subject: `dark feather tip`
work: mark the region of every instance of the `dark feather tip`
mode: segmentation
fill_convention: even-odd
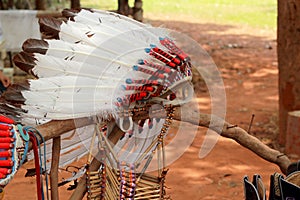
[[[60,25],[61,27],[62,21],[62,20],[50,17],[39,18],[40,30],[41,34],[42,33],[44,38],[51,39],[59,39]]]
[[[46,54],[46,53],[48,49],[49,45],[46,41],[37,39],[29,39],[27,40],[26,40],[23,44],[22,48],[24,52],[29,53],[35,53]]]
[[[28,74],[33,75],[32,69],[33,69],[36,64],[35,62],[36,60],[33,56],[33,54],[31,54],[24,52],[20,52],[13,57],[13,61],[16,66],[27,73]]]

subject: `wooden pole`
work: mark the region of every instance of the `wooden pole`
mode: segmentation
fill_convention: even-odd
[[[86,192],[86,180],[87,178],[85,173],[82,178],[80,180],[77,186],[75,191],[72,194],[69,200],[82,200]],[[98,154],[92,161],[89,167],[90,167],[90,171],[95,171],[99,169],[101,164],[101,162],[99,160],[98,156],[101,156]]]
[[[50,175],[50,179],[51,195],[51,199],[54,200],[59,200],[58,183],[58,173],[59,163],[61,144],[61,137],[59,136],[54,138],[53,137],[52,150],[52,157]]]
[[[78,128],[86,126],[94,123],[93,119],[91,118],[77,118],[79,119],[60,120],[54,120],[42,125],[37,126],[37,129],[42,133],[45,140],[48,140],[61,135],[62,134],[75,129]]]

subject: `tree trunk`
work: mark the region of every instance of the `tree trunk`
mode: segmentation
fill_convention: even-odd
[[[277,52],[278,52],[279,81],[279,130],[280,128],[279,140],[280,144],[286,144],[287,130],[287,122],[288,112],[296,110],[300,110],[300,0],[278,0],[278,30],[277,34],[278,46]]]
[[[123,15],[128,16],[130,11],[129,4],[128,5],[128,0],[118,0],[118,13],[122,14]]]
[[[2,0],[0,0],[0,10],[4,10],[4,5]]]
[[[14,9],[14,1],[12,0],[8,0],[7,5],[7,9]]]
[[[80,0],[71,0],[71,8],[74,9],[79,9],[81,7],[80,4]]]
[[[133,10],[133,14],[132,14],[134,19],[138,21],[143,21],[143,13],[142,4],[143,6],[142,0],[135,0]]]
[[[45,6],[45,0],[37,0],[35,1],[36,5],[36,10],[45,10],[46,9]]]

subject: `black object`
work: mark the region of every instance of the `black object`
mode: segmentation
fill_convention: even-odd
[[[257,175],[257,174],[253,176],[253,180],[251,183],[246,175],[244,178],[244,184],[245,200],[266,200],[266,191],[260,175]]]

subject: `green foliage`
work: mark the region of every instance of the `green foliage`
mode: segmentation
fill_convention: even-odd
[[[276,25],[277,7],[277,0],[202,0],[143,0],[144,15],[150,18],[155,17],[153,18],[169,19],[181,21],[189,21],[192,19],[199,22],[204,23],[239,24],[243,24],[255,27],[275,29]],[[117,10],[117,0],[81,0],[83,7],[91,7],[108,10]],[[134,0],[130,0],[130,4],[132,7]]]
[[[81,6],[87,8],[94,8],[104,10],[116,10],[117,8],[117,0],[81,0],[80,3],[81,1]]]

